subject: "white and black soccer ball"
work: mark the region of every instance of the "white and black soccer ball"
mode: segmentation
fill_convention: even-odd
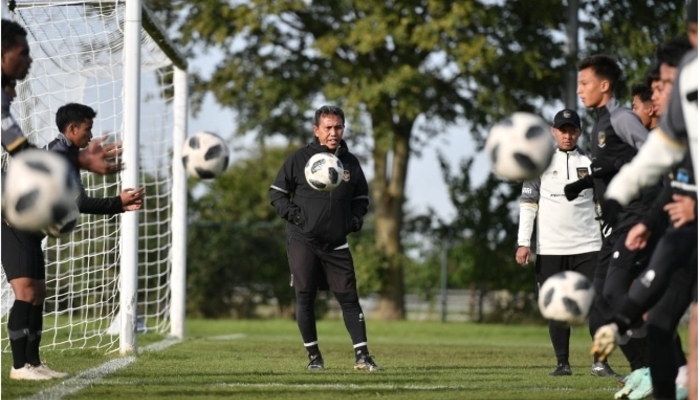
[[[73,208],[68,214],[60,220],[50,225],[45,229],[42,230],[43,233],[49,236],[57,238],[65,235],[73,231],[79,222],[80,214],[78,207]]]
[[[332,191],[341,183],[344,171],[343,165],[339,158],[332,154],[323,152],[313,155],[307,162],[304,170],[306,181],[313,189],[321,191]]]
[[[543,317],[549,320],[558,322],[564,325],[570,326],[581,325],[585,323],[591,308],[595,294],[592,282],[582,274],[572,271],[564,271],[556,274],[547,279],[539,289],[538,304],[539,309]]]
[[[229,150],[225,141],[219,136],[213,133],[201,131],[196,133],[185,141],[182,150],[182,161],[189,176],[201,179],[211,179],[221,174],[228,167],[229,161]]]
[[[523,181],[538,178],[549,166],[555,150],[555,143],[548,124],[541,118],[533,114],[522,112],[516,112],[511,117],[499,122],[491,128],[486,143],[486,150],[492,164],[492,169],[495,174],[505,179],[513,181]]]
[[[3,180],[2,203],[3,216],[12,228],[32,232],[55,231],[56,228],[66,234],[76,226],[68,222],[72,219],[76,219],[79,214],[76,200],[79,192],[78,185],[72,176],[70,166],[66,160],[58,154],[47,151],[35,149],[29,149],[23,151],[9,160],[9,164]]]

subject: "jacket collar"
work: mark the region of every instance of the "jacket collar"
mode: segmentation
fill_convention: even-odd
[[[80,149],[71,142],[63,133],[59,133],[56,139],[63,145],[67,148],[72,151],[79,151]]]

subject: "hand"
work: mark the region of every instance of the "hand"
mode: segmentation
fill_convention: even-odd
[[[302,216],[301,211],[296,205],[290,205],[290,209],[288,215],[288,221],[293,224],[297,226],[301,224],[302,220]]]
[[[576,181],[566,185],[564,188],[564,192],[566,197],[568,201],[572,201],[577,198],[581,191],[593,187],[593,181],[590,175],[580,179]]]
[[[138,189],[125,189],[121,192],[120,197],[122,202],[123,210],[126,211],[135,211],[141,209],[143,204],[143,195],[146,188],[142,187]]]
[[[593,177],[600,178],[607,177],[616,174],[625,162],[621,160],[616,160],[613,162],[607,162],[600,160],[593,160],[590,166],[591,170],[591,174]]]
[[[696,202],[692,197],[678,194],[673,194],[673,202],[669,203],[664,206],[664,210],[668,213],[674,228],[678,228],[689,222],[693,222],[695,219],[695,210]]]
[[[350,222],[350,232],[359,232],[361,229],[363,225],[363,220],[361,217],[353,216]]]
[[[606,225],[610,226],[614,226],[618,219],[618,215],[623,208],[621,204],[613,199],[606,199],[600,204],[601,210],[602,218]]]
[[[618,328],[616,324],[612,323],[598,328],[593,339],[590,354],[596,357],[601,362],[607,359],[608,357],[615,349],[619,340]]]
[[[629,251],[633,251],[640,250],[645,248],[650,237],[652,232],[648,229],[646,225],[642,223],[638,223],[630,229],[627,236],[625,241],[625,245]]]
[[[115,158],[122,154],[123,150],[121,146],[121,142],[116,142],[102,146],[102,144],[109,136],[104,136],[100,138],[92,140],[86,149],[79,152],[78,156],[80,168],[102,175],[113,174],[125,169],[123,163],[119,162],[108,162],[107,160]]]
[[[529,247],[521,246],[517,249],[515,258],[516,262],[520,265],[524,265],[528,263],[531,253],[531,251]]]

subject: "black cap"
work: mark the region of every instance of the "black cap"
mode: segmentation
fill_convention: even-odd
[[[553,127],[560,128],[565,125],[572,125],[577,128],[581,130],[581,121],[576,111],[569,109],[564,109],[557,113],[554,118],[553,123]]]
[[[696,0],[690,0],[687,5],[686,8],[686,22],[689,23],[697,23],[698,21],[698,1]]]

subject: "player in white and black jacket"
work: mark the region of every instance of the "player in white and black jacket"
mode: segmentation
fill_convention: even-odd
[[[529,260],[532,246],[531,241],[535,220],[537,224],[536,235],[536,257],[535,274],[538,288],[551,276],[562,271],[577,271],[592,281],[599,249],[601,245],[601,234],[599,225],[596,220],[595,203],[592,189],[582,190],[574,201],[567,201],[564,192],[564,186],[589,174],[590,157],[576,145],[581,133],[581,121],[575,110],[565,109],[557,113],[553,121],[552,133],[557,143],[557,149],[547,170],[537,180],[524,183],[520,203],[520,221],[518,235],[518,248],[515,261],[524,266]],[[572,375],[569,362],[569,347],[570,329],[550,321],[549,332],[557,361],[557,368],[549,374],[553,376]]]
[[[345,117],[341,108],[333,106],[324,106],[315,111],[313,127],[315,138],[313,142],[295,151],[288,156],[269,190],[270,199],[279,216],[287,221],[287,251],[292,284],[296,297],[296,315],[298,326],[309,358],[308,369],[324,369],[324,363],[318,343],[314,304],[318,289],[330,289],[341,306],[346,327],[352,340],[355,357],[354,369],[373,371],[380,369],[375,363],[368,350],[364,315],[359,302],[353,259],[346,238],[349,233],[360,231],[369,206],[368,185],[358,159],[348,150],[346,142],[342,140],[345,127]],[[315,190],[306,181],[304,170],[306,163],[313,155],[322,152],[331,152],[341,160],[344,170],[342,181],[339,186],[329,192]]]

